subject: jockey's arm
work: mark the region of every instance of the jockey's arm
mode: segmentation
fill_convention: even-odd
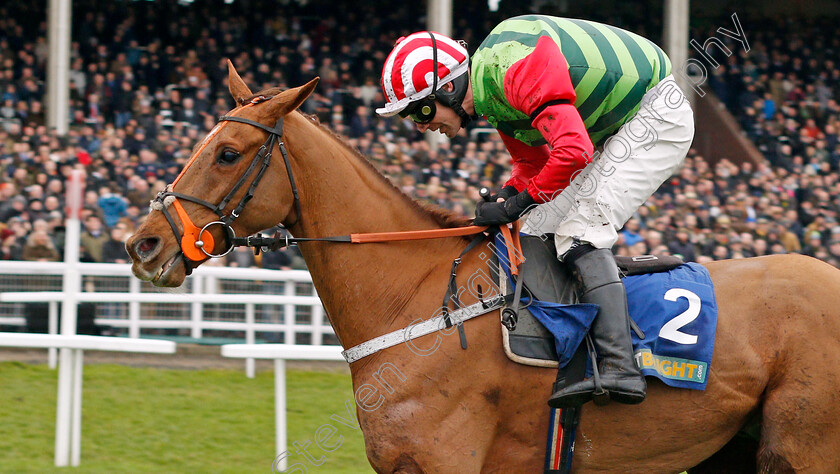
[[[505,183],[504,187],[512,186],[516,188],[518,193],[526,189],[529,181],[541,171],[548,159],[550,151],[547,145],[535,146],[530,146],[499,131],[501,138],[511,156],[512,164],[512,168],[509,180]]]
[[[580,115],[574,105],[576,96],[568,71],[566,60],[557,46],[549,37],[542,37],[533,52],[513,65],[506,73],[504,89],[510,105],[532,117],[532,124],[548,142],[548,146],[530,147],[510,137],[501,135],[513,158],[513,169],[509,183],[519,190],[527,189],[530,196],[538,203],[545,203],[568,186],[575,173],[584,168],[591,159],[594,148]]]

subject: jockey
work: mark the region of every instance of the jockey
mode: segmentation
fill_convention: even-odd
[[[382,85],[388,103],[376,110],[379,115],[411,117],[420,131],[435,130],[451,138],[474,117],[481,115],[498,131],[512,158],[511,176],[491,202],[478,202],[475,225],[504,225],[524,217],[523,231],[535,235],[554,234],[557,258],[573,267],[582,287],[581,301],[600,305],[592,327],[602,388],[617,402],[635,404],[643,402],[647,385],[633,357],[626,293],[611,251],[625,222],[683,162],[693,137],[694,126],[691,108],[671,74],[671,63],[663,51],[649,40],[618,28],[589,21],[534,15],[509,18],[495,27],[470,59],[464,45],[442,35],[424,30],[400,39],[383,66]],[[559,408],[579,405],[592,399],[596,383],[589,379],[563,388],[556,384],[548,405]]]

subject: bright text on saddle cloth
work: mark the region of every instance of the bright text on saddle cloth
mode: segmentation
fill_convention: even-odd
[[[712,281],[706,268],[696,263],[688,263],[668,272],[630,276],[623,279],[628,295],[629,314],[646,336],[641,340],[633,332],[633,342],[635,358],[645,375],[657,377],[669,386],[704,390],[706,385],[714,344],[717,320],[717,307]]]

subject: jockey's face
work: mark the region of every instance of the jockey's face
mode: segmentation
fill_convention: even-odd
[[[454,138],[461,127],[461,119],[453,109],[438,103],[436,105],[436,114],[430,122],[424,124],[416,123],[417,129],[421,132],[426,132],[427,130],[436,131],[445,135],[450,138]]]

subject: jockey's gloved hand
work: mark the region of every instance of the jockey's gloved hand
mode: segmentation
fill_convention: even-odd
[[[500,198],[506,200],[518,193],[516,187],[512,185],[509,185],[504,187],[500,190],[498,194],[492,195],[486,200],[489,202],[494,202]]]
[[[481,226],[503,225],[515,221],[535,204],[535,202],[526,189],[502,202],[489,202],[479,201],[476,208],[476,216],[474,220],[474,225]]]

